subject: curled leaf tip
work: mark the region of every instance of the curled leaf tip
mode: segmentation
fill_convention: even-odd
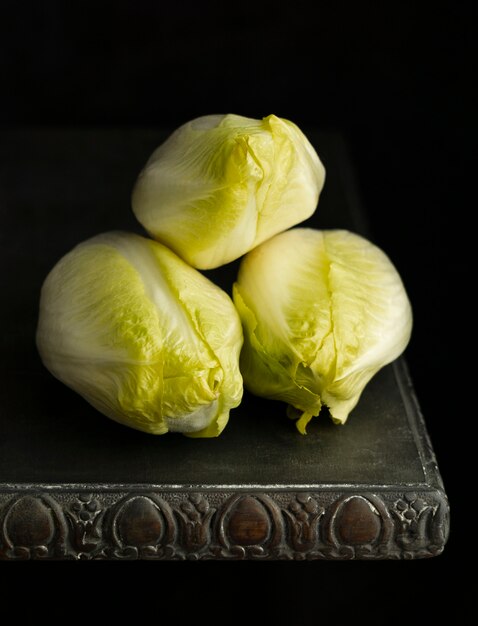
[[[303,435],[307,434],[306,428],[308,423],[309,423],[313,416],[312,414],[307,412],[303,412],[301,416],[296,422],[296,427],[299,432]]]

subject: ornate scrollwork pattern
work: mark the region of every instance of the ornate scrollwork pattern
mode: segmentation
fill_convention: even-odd
[[[207,499],[204,495],[196,493],[192,493],[187,500],[182,501],[176,509],[176,514],[179,521],[181,536],[180,542],[184,549],[184,556],[192,560],[200,559],[205,554],[207,554],[207,548],[210,542],[211,532],[211,521],[216,509],[210,505]]]
[[[318,504],[317,500],[307,493],[300,493],[295,496],[284,510],[284,514],[289,524],[290,531],[289,536],[289,542],[294,551],[297,559],[305,558],[305,555],[316,548],[319,540],[319,521],[325,512],[323,507]]]
[[[22,493],[0,492],[0,560],[37,559],[42,560],[79,559],[116,559],[190,560],[215,559],[231,560],[378,559],[411,559],[435,556],[442,551],[448,537],[448,504],[442,492],[435,490],[418,493],[384,491],[379,493],[335,493],[328,491],[291,493],[282,491],[268,492],[170,491],[123,493],[99,490],[95,493],[54,491],[44,493],[32,491]]]
[[[79,494],[75,500],[65,507],[64,512],[65,516],[70,528],[70,539],[73,550],[70,555],[80,560],[88,560],[99,554],[102,549],[102,522],[104,513],[98,500],[94,498],[91,494]]]

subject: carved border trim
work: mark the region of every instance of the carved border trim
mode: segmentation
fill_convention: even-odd
[[[0,560],[93,560],[97,559],[120,560],[131,559],[176,560],[282,560],[411,559],[431,557],[441,553],[447,540],[449,529],[449,509],[445,493],[435,490],[418,493],[380,492],[368,493],[344,492],[228,492],[224,491],[131,493],[119,492],[60,492],[38,493],[33,490],[19,494],[0,493]]]

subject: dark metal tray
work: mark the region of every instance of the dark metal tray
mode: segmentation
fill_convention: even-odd
[[[448,535],[448,504],[434,456],[403,359],[387,367],[372,380],[345,426],[335,426],[326,418],[313,420],[303,438],[285,416],[285,405],[245,395],[242,405],[231,413],[229,425],[218,439],[192,440],[177,434],[156,437],[127,429],[105,418],[45,371],[35,350],[34,337],[40,286],[51,266],[76,243],[99,232],[120,228],[141,232],[128,206],[134,179],[152,150],[168,134],[158,129],[103,130],[67,130],[31,129],[0,132],[0,229],[3,273],[0,352],[0,559],[389,559],[429,557],[441,553]],[[320,228],[344,228],[367,233],[346,150],[339,135],[310,131],[309,136],[327,167],[327,180],[319,208],[308,224]],[[229,291],[237,269],[237,262],[207,274]]]

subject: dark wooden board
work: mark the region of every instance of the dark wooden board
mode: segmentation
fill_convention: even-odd
[[[218,439],[192,440],[177,434],[156,437],[127,429],[105,418],[44,370],[36,351],[34,341],[40,285],[55,262],[79,241],[105,230],[124,229],[142,232],[130,210],[130,194],[135,179],[149,154],[168,134],[159,129],[19,129],[0,132],[0,230],[3,273],[0,354],[0,559],[243,559],[372,559],[429,557],[441,553],[448,535],[448,505],[436,463],[403,358],[385,368],[372,380],[345,426],[335,426],[326,418],[315,419],[306,438],[297,433],[282,404],[258,399],[246,393],[242,405],[231,413],[229,425]],[[328,176],[318,210],[307,224],[320,228],[345,228],[367,234],[366,222],[358,200],[347,150],[338,134],[308,132],[326,166]],[[206,274],[230,292],[238,262]]]

